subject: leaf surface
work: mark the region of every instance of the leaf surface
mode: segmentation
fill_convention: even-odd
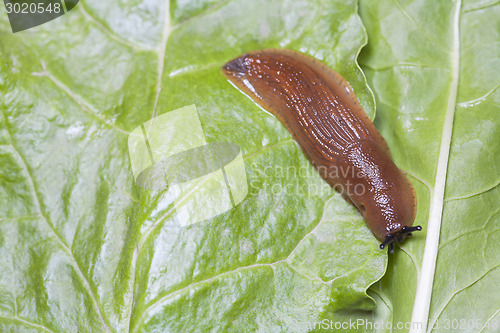
[[[498,92],[499,62],[500,57],[498,20],[500,9],[498,2],[468,1],[431,2],[432,1],[361,1],[360,12],[369,36],[369,44],[363,51],[360,62],[375,93],[378,106],[376,124],[387,139],[397,163],[413,177],[419,201],[416,224],[422,224],[426,235],[420,235],[404,245],[389,263],[388,272],[374,288],[389,305],[393,313],[393,323],[415,321],[410,332],[463,330],[471,332],[496,332],[499,326],[500,298],[491,292],[499,278],[500,253],[498,243],[500,219],[498,214],[499,190],[499,114],[500,96]]]
[[[162,1],[147,0],[131,2],[84,0],[62,18],[21,33],[11,34],[5,14],[1,19],[0,60],[0,158],[1,162],[0,219],[0,324],[3,331],[91,332],[240,331],[311,331],[323,319],[333,322],[387,317],[383,304],[371,313],[376,303],[365,291],[384,274],[387,258],[358,213],[320,179],[282,124],[235,89],[224,78],[219,69],[227,61],[248,50],[272,47],[290,48],[314,56],[341,73],[351,83],[367,113],[374,117],[374,99],[355,60],[366,39],[355,1],[192,1],[173,1],[170,7]],[[208,142],[234,142],[243,152],[249,188],[247,199],[233,209],[214,218],[182,228],[176,222],[176,209],[161,191],[144,190],[134,183],[126,140],[133,129],[156,116],[195,103]]]

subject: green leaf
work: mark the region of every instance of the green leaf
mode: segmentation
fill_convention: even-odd
[[[3,331],[87,332],[244,331],[311,331],[323,325],[389,317],[377,294],[368,296],[365,290],[384,274],[387,258],[357,211],[321,180],[284,127],[233,87],[224,79],[219,68],[227,61],[249,50],[271,47],[289,48],[314,56],[341,73],[351,83],[368,115],[374,116],[374,99],[355,60],[367,39],[354,1],[192,1],[173,1],[170,9],[163,1],[148,0],[131,2],[84,0],[63,17],[25,32],[11,34],[5,14],[0,19],[0,111],[0,175],[0,326]],[[240,147],[244,158],[249,190],[247,198],[235,208],[207,221],[180,227],[175,207],[163,191],[145,190],[135,184],[127,143],[130,132],[152,118],[195,103],[207,142],[233,142]],[[343,331],[357,331],[351,327],[344,327]]]
[[[12,35],[5,12],[0,18],[0,330],[8,332],[107,332],[262,331],[305,332],[322,330],[335,332],[404,331],[397,323],[429,321],[429,328],[413,326],[411,332],[463,330],[478,332],[498,331],[500,300],[495,292],[499,274],[499,115],[499,6],[497,1],[361,1],[361,22],[355,1],[173,0],[169,6],[162,0],[125,1],[81,1],[65,16],[33,29]],[[365,110],[373,119],[376,105],[356,60],[366,40],[365,28],[370,40],[359,60],[377,99],[376,125],[387,140],[397,165],[408,173],[418,195],[417,221],[425,230],[406,243],[388,261],[359,214],[320,179],[282,124],[226,82],[219,70],[225,62],[249,50],[276,47],[293,49],[314,56],[342,74],[352,85]],[[146,190],[135,184],[127,142],[132,131],[153,118],[195,103],[207,142],[237,143],[244,157],[249,193],[242,203],[227,212],[198,223],[180,226],[178,212],[193,195],[189,193],[173,201],[166,190]],[[212,208],[200,203],[200,212]]]
[[[361,15],[369,36],[369,44],[363,51],[360,62],[375,93],[378,106],[376,124],[388,141],[396,162],[413,177],[418,199],[417,225],[422,223],[425,233],[404,244],[401,249],[389,262],[388,272],[374,289],[392,310],[393,323],[413,321],[417,323],[409,332],[446,332],[460,330],[475,332],[497,332],[500,322],[500,299],[494,291],[500,274],[499,225],[498,203],[500,198],[498,165],[500,165],[499,120],[498,108],[500,104],[499,84],[500,66],[499,29],[500,5],[494,1],[441,1],[361,1]],[[423,323],[419,330],[418,323]]]

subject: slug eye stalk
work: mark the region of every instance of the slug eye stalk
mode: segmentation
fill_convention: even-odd
[[[394,237],[394,235],[390,234],[388,235],[387,235],[383,243],[380,244],[380,249],[383,249],[389,244],[393,245]]]
[[[411,233],[414,231],[421,231],[422,229],[422,227],[421,226],[407,227],[406,226],[402,228],[402,234],[408,234],[406,235],[411,236]]]

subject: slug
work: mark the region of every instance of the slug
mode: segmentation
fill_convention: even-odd
[[[381,243],[380,249],[390,245],[390,252],[393,253],[394,245],[401,242],[414,231],[421,230],[420,226],[412,227],[416,214],[416,198],[414,190],[406,176],[394,163],[386,143],[362,108],[350,85],[341,75],[315,59],[295,51],[276,49],[266,49],[247,53],[225,64],[222,69],[226,78],[263,108],[277,117],[286,127],[323,179],[359,210],[371,231]]]

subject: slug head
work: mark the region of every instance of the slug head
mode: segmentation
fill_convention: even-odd
[[[395,244],[400,243],[407,237],[412,236],[412,232],[417,231],[421,231],[422,227],[421,226],[417,226],[411,227],[404,226],[398,231],[393,233],[386,236],[385,240],[381,243],[380,248],[380,249],[384,249],[387,245],[389,245],[390,253],[394,253],[394,248]]]

